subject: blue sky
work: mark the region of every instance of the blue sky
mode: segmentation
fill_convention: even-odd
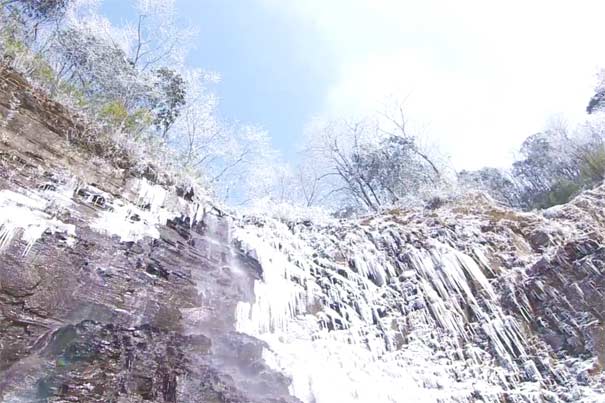
[[[221,98],[222,112],[245,122],[255,122],[266,128],[272,136],[275,145],[284,152],[292,151],[309,116],[320,113],[319,105],[322,100],[322,95],[329,83],[331,74],[331,63],[319,37],[310,33],[302,38],[297,35],[296,27],[280,15],[253,1],[195,0],[184,0],[179,3],[179,8],[187,9],[191,16],[198,15],[199,19],[192,17],[193,22],[200,27],[200,42],[198,48],[191,54],[190,62],[218,72],[222,75],[222,83],[216,88]],[[310,59],[321,59],[322,69],[319,62]]]
[[[592,94],[598,68],[605,66],[605,51],[602,46],[601,16],[605,14],[605,4],[600,0],[573,2],[561,0],[511,0],[504,3],[479,0],[426,0],[421,2],[409,0],[175,0],[182,19],[199,27],[199,35],[189,59],[190,64],[220,73],[223,81],[215,88],[221,99],[221,112],[225,117],[260,125],[268,130],[276,147],[287,157],[293,158],[306,124],[315,116],[328,118],[377,112],[388,98],[403,99],[414,131],[450,155],[456,169],[507,165],[525,137],[542,129],[553,116],[562,116],[570,122],[582,121],[587,101]],[[116,22],[126,14],[125,0],[104,0],[104,10]]]
[[[335,80],[333,64],[320,36],[310,31],[302,32],[280,13],[256,1],[218,0],[177,0],[177,9],[182,20],[199,28],[198,40],[188,59],[189,64],[220,73],[222,80],[214,89],[220,98],[220,110],[225,118],[258,125],[268,130],[275,146],[288,158],[294,158],[304,127],[311,117],[321,113],[322,98],[330,83]],[[115,23],[129,15],[129,4],[123,0],[104,0],[103,11]]]

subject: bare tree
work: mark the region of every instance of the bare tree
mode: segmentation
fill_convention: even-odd
[[[184,62],[184,58],[190,47],[195,31],[192,27],[186,27],[176,19],[175,0],[138,0],[135,5],[135,10],[137,14],[136,22],[126,27],[129,44],[128,54],[132,64],[135,68],[144,71],[162,66],[181,66]]]

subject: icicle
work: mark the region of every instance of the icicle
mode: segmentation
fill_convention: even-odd
[[[142,208],[148,207],[149,210],[155,213],[159,212],[164,205],[168,192],[164,187],[157,185],[153,185],[148,182],[147,179],[143,178],[144,179],[136,180],[135,185],[137,189],[137,205]]]
[[[16,236],[20,233],[20,239],[26,243],[26,247],[22,253],[24,256],[28,254],[36,242],[46,231],[55,232],[63,232],[69,235],[71,240],[75,235],[75,227],[72,225],[65,224],[51,217],[43,211],[48,201],[34,195],[27,196],[3,189],[0,193],[0,251],[6,248]]]
[[[129,184],[130,193],[126,192],[124,199],[118,199],[113,202],[112,209],[98,212],[98,218],[90,225],[93,229],[106,234],[118,236],[121,241],[139,241],[145,237],[160,238],[159,227],[176,218],[188,218],[190,227],[203,219],[205,212],[205,205],[201,202],[191,202],[177,196],[175,192],[171,192],[159,185],[150,184],[147,180],[143,179],[133,179]],[[95,192],[103,193],[95,188]]]
[[[263,279],[255,282],[253,301],[239,303],[237,310],[237,329],[264,340],[270,347],[264,351],[265,360],[275,369],[283,372],[292,378],[291,392],[305,403],[346,402],[452,401],[469,403],[474,401],[499,402],[505,393],[516,402],[536,402],[545,397],[534,360],[528,352],[526,338],[517,319],[504,312],[500,299],[511,295],[512,303],[529,319],[531,310],[527,297],[521,294],[518,302],[513,288],[495,287],[486,276],[502,276],[503,269],[491,266],[485,245],[467,242],[463,251],[455,248],[455,232],[448,233],[446,244],[425,234],[422,220],[416,220],[419,224],[398,225],[377,218],[362,225],[341,222],[333,226],[289,228],[283,224],[266,218],[261,225],[241,224],[234,236],[242,244],[244,251],[257,258],[263,269]],[[465,239],[482,236],[478,228],[470,226],[460,230]],[[547,293],[553,290],[537,281],[535,286]],[[519,272],[509,269],[508,276],[522,278]]]

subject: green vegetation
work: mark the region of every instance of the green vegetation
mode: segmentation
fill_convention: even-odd
[[[126,107],[122,102],[118,101],[113,101],[106,104],[101,108],[100,113],[101,118],[102,118],[109,123],[117,127],[121,126],[125,123],[129,116],[128,111]]]
[[[602,182],[605,172],[605,150],[602,146],[597,148],[589,150],[582,150],[578,156],[580,163],[579,171],[576,178],[572,180],[565,178],[559,180],[555,182],[551,189],[546,195],[545,203],[536,205],[537,208],[546,208],[567,203],[583,190],[592,188]]]
[[[575,182],[565,179],[564,179],[554,184],[553,188],[546,194],[546,199],[544,203],[535,205],[538,208],[548,208],[557,205],[563,204],[569,202],[582,188],[582,184]]]

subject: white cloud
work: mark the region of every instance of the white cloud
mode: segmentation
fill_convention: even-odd
[[[594,0],[577,2],[544,0],[497,2],[473,0],[446,1],[356,0],[308,0],[304,1],[258,0],[299,24],[302,36],[305,30],[317,30],[338,62],[338,79],[325,94],[324,113],[330,115],[376,110],[387,95],[405,96],[410,118],[426,125],[431,136],[435,137],[451,155],[457,168],[507,164],[513,151],[526,136],[541,129],[552,114],[562,113],[572,121],[581,119],[593,87],[598,66],[605,66],[605,51],[601,50],[602,17],[605,13],[605,2]]]

